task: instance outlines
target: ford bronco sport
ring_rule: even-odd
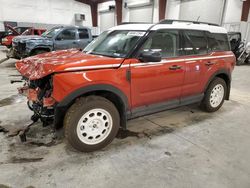
[[[116,136],[119,128],[126,129],[126,120],[192,103],[199,103],[202,109],[208,112],[217,111],[222,105],[224,101],[229,99],[231,78],[231,73],[235,65],[235,57],[230,48],[226,30],[221,27],[215,25],[197,22],[189,22],[169,20],[165,20],[155,24],[125,24],[114,27],[104,32],[83,50],[63,50],[42,54],[24,59],[16,63],[16,68],[23,76],[26,81],[24,87],[18,90],[27,94],[30,108],[34,111],[33,120],[41,119],[45,124],[52,120],[54,128],[59,128],[64,125],[65,136],[69,143],[78,150],[87,152],[101,149],[110,143]]]

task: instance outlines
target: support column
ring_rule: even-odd
[[[116,13],[117,25],[121,24],[122,20],[122,0],[115,0],[116,6]]]
[[[159,0],[159,21],[163,19],[165,19],[165,14],[166,10],[167,0]]]
[[[250,8],[250,0],[247,0],[243,2],[242,13],[241,17],[241,21],[245,21],[246,23],[248,21],[248,17]]]
[[[91,9],[92,23],[93,27],[97,27],[98,23],[98,14],[97,10],[98,12],[97,8],[98,4],[96,3],[91,3],[90,5]]]

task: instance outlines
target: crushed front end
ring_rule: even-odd
[[[43,123],[44,126],[46,126],[52,123],[53,123],[54,115],[54,110],[56,102],[53,98],[52,95],[52,88],[53,90],[52,81],[52,76],[50,75],[40,79],[34,80],[28,80],[30,79],[24,77],[25,82],[23,86],[23,87],[18,88],[19,93],[24,95],[27,96],[27,104],[28,106],[34,113],[31,118],[32,121],[37,121],[40,119]]]

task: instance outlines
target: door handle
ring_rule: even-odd
[[[205,63],[206,66],[210,66],[216,64],[213,62],[209,62],[211,61]]]
[[[181,66],[175,65],[173,65],[169,67],[169,70],[176,70],[181,69]]]
[[[76,44],[78,43],[75,41],[71,43]]]

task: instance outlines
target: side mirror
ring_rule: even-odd
[[[162,57],[160,52],[150,51],[145,51],[141,53],[139,57],[139,59],[143,62],[160,62],[162,58]]]

